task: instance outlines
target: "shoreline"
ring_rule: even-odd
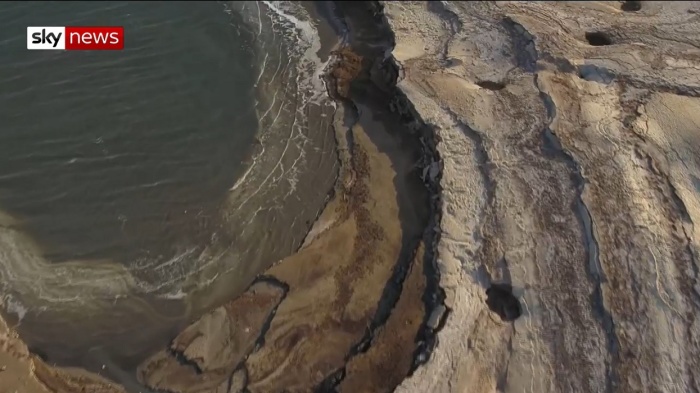
[[[305,98],[294,91],[292,83],[276,83],[307,79],[297,73],[296,61],[271,55],[264,60],[269,88],[259,93],[270,92],[270,102],[276,94],[276,106],[271,109],[266,124],[277,123],[275,132],[268,132],[271,147],[266,145],[268,158],[257,163],[260,174],[248,177],[248,191],[238,190],[242,195],[257,192],[266,175],[271,174],[270,180],[259,194],[260,203],[251,200],[238,214],[227,208],[221,208],[222,216],[233,216],[229,220],[235,232],[244,232],[238,244],[217,242],[225,247],[208,247],[204,253],[183,254],[148,272],[151,260],[135,263],[134,275],[109,261],[80,264],[50,264],[44,258],[31,258],[42,253],[38,250],[30,254],[28,248],[9,238],[2,245],[6,252],[13,252],[13,261],[2,274],[21,296],[15,296],[15,304],[24,304],[16,320],[11,313],[5,314],[7,322],[15,326],[29,347],[51,362],[85,368],[122,382],[121,371],[135,368],[143,354],[164,345],[190,321],[244,291],[260,270],[256,263],[268,264],[295,251],[326,198],[326,192],[334,182],[336,161],[331,134],[324,131],[326,109],[299,109],[303,99],[292,102],[290,96]],[[276,43],[293,44],[302,34],[286,34],[290,27],[286,25],[269,33],[276,36]],[[290,70],[282,79],[282,71],[271,78],[279,59]],[[289,145],[284,146],[293,123],[297,123]],[[135,282],[135,277],[153,277],[153,286],[142,280]],[[261,112],[268,109],[268,103],[259,98]],[[287,91],[283,109],[280,105],[283,90]],[[307,132],[305,121],[313,126],[313,133]],[[239,285],[234,279],[241,281],[239,293],[232,293]],[[246,6],[255,13],[255,2]],[[277,46],[265,40],[267,49]],[[269,21],[262,4],[264,22]],[[252,225],[242,224],[254,216]],[[212,221],[210,215],[198,221]],[[258,82],[266,80],[260,72]],[[316,39],[304,41],[316,45]],[[239,260],[244,269],[236,269]],[[8,297],[6,305],[13,305]]]
[[[396,304],[399,300],[401,292],[401,286],[408,275],[409,266],[414,263],[410,263],[397,271],[398,276],[392,280],[399,280],[393,285],[398,286],[398,293],[395,293],[387,311],[383,312],[387,315],[372,323],[373,325],[368,334],[356,344],[358,348],[365,347],[353,351],[358,355],[367,353],[368,342],[372,341],[373,337],[389,318],[390,311]],[[71,389],[68,384],[61,381],[75,379],[71,376],[76,372],[68,370],[48,368],[44,366],[42,361],[35,357],[33,361],[40,366],[36,368],[36,377],[44,382],[50,388],[57,392],[62,392],[62,389]],[[329,197],[324,208],[320,212],[311,229],[307,234],[307,238],[293,255],[298,253],[311,246],[326,230],[319,230],[319,225],[324,218],[324,214],[331,208],[328,207],[334,204],[334,197]],[[354,175],[346,175],[338,176],[338,180],[331,195],[337,195],[340,186],[342,190],[343,183],[352,182],[357,180],[356,174]],[[121,392],[122,388],[115,385],[110,388],[108,382],[107,385],[95,385],[93,390],[88,391],[109,392],[107,391]],[[263,274],[258,277],[249,288],[252,288],[262,283],[269,282],[275,282],[274,277],[268,277]],[[344,123],[343,117],[345,112],[342,108],[338,108],[337,113],[342,119],[337,119],[338,129],[343,129],[342,123]],[[90,379],[89,373],[80,372],[79,380],[86,382],[85,378]],[[420,315],[420,323],[423,324],[427,321],[429,315]],[[278,302],[272,312],[273,314],[286,295],[278,299]],[[264,333],[268,329],[271,319],[264,323],[268,327],[261,327]],[[406,367],[415,368],[413,360],[409,356],[410,364]],[[346,153],[357,150],[357,148],[346,147]],[[337,51],[341,46],[340,42],[330,51]],[[337,218],[331,218],[331,223],[327,226],[332,227]],[[273,264],[273,268],[284,263],[284,260]],[[345,159],[347,161],[353,159],[351,155],[346,154]],[[422,264],[422,259],[422,255],[418,255],[417,261],[421,261],[417,266]],[[339,135],[339,141],[345,141],[345,136]],[[351,355],[344,364],[348,363],[355,355]],[[347,109],[355,110],[354,103]],[[343,154],[342,147],[339,151],[339,156]],[[245,297],[245,293],[234,301]],[[423,298],[423,292],[420,292],[419,298]],[[403,258],[408,261],[413,260],[411,255],[409,259]],[[412,280],[415,281],[416,273],[410,276],[415,278]],[[413,252],[421,250],[422,245]],[[345,177],[345,182],[341,180]],[[339,169],[342,173],[343,168]],[[96,381],[102,381],[101,378]],[[417,268],[412,270],[418,271]],[[358,117],[356,113],[354,117]],[[235,371],[234,374],[239,375]],[[401,380],[393,382],[397,383]],[[342,382],[339,379],[338,383]],[[344,105],[339,103],[338,105]],[[426,252],[430,252],[428,249]],[[396,289],[392,291],[396,292]],[[259,290],[254,292],[260,292]],[[384,296],[380,296],[382,299]]]
[[[660,391],[698,390],[698,347],[684,343],[697,341],[698,239],[691,222],[700,220],[700,202],[689,179],[700,172],[700,164],[692,160],[694,149],[684,138],[698,132],[697,73],[676,65],[689,61],[686,44],[653,36],[656,16],[699,26],[680,5],[671,10],[646,2],[640,15],[608,4],[480,3],[387,3],[388,10],[375,1],[351,5],[338,2],[351,50],[336,53],[343,62],[334,84],[347,106],[343,122],[348,131],[349,176],[343,178],[341,201],[366,200],[352,191],[365,180],[371,193],[384,185],[370,183],[381,166],[370,166],[366,177],[361,157],[381,157],[371,148],[381,146],[381,138],[370,136],[378,125],[367,118],[389,116],[380,109],[389,102],[393,113],[400,115],[400,131],[424,132],[421,173],[432,185],[428,232],[422,226],[420,239],[427,239],[427,258],[400,257],[382,277],[385,286],[375,308],[356,308],[351,299],[359,286],[343,288],[342,281],[354,279],[355,269],[340,270],[339,293],[349,298],[340,313],[322,309],[326,293],[313,286],[308,298],[294,300],[294,286],[307,288],[303,275],[316,274],[304,254],[280,262],[270,273],[289,277],[293,284],[272,313],[271,323],[261,331],[262,344],[240,363],[228,383],[251,392],[288,388],[323,392],[386,391],[410,392],[519,391],[528,384],[533,391],[633,391],[646,382]],[[641,48],[623,34],[603,33],[613,45],[600,45],[588,38],[598,25],[595,17],[613,19],[654,46]],[[501,316],[486,290],[500,284],[521,307],[514,319]],[[666,67],[640,60],[635,67],[624,67],[625,52],[638,51],[639,58],[654,56],[661,45],[673,46]],[[417,292],[425,308],[408,320],[405,308],[415,309]],[[365,327],[353,326],[345,318],[360,311]],[[307,251],[339,225],[318,235]],[[672,38],[676,22],[663,27]],[[659,151],[678,154],[668,162]],[[416,348],[406,345],[412,331]],[[660,66],[664,71],[659,82],[655,76]],[[634,266],[625,265],[625,257],[634,259]],[[420,254],[420,243],[408,247]],[[654,286],[639,286],[637,282],[655,282]],[[427,274],[415,275],[418,265]],[[352,344],[344,356],[336,354]],[[356,219],[364,220],[361,206]],[[469,47],[471,39],[482,47]],[[317,344],[304,346],[305,338]],[[601,60],[602,55],[621,61]],[[344,250],[339,243],[331,251]]]
[[[368,186],[367,191],[360,191],[366,182],[378,175],[373,172],[388,170],[370,164],[370,176],[363,160],[378,155],[367,151],[390,148],[395,142],[379,139],[384,126],[394,129],[387,136],[408,141],[416,146],[406,173],[425,193],[425,204],[430,200],[422,180],[423,168],[415,166],[416,158],[425,161],[418,139],[405,133],[403,122],[381,124],[369,122],[368,114],[399,118],[387,105],[388,101],[363,103],[369,98],[362,91],[372,90],[375,94],[386,95],[387,86],[376,89],[377,55],[376,42],[359,49],[368,51],[360,55],[346,45],[335,53],[339,61],[331,70],[331,95],[339,104],[335,120],[341,163],[341,173],[334,194],[297,253],[273,265],[256,283],[261,283],[272,278],[290,288],[274,308],[258,308],[239,314],[240,299],[233,300],[220,315],[233,326],[242,315],[260,314],[258,320],[268,319],[264,328],[256,324],[252,331],[261,331],[257,341],[266,343],[245,356],[233,349],[226,349],[225,369],[214,367],[221,359],[193,359],[193,341],[177,351],[178,356],[164,350],[143,364],[139,373],[141,381],[155,388],[187,393],[192,389],[213,388],[226,381],[222,376],[230,374],[237,383],[251,391],[274,391],[283,387],[304,390],[344,389],[374,381],[377,388],[393,389],[415,367],[414,356],[427,357],[418,346],[395,341],[394,333],[384,334],[384,326],[393,326],[402,316],[391,311],[400,303],[404,313],[416,310],[416,304],[434,301],[423,289],[402,287],[408,275],[414,284],[425,280],[422,245],[427,222],[422,223],[410,242],[401,247],[395,238],[392,254],[400,257],[398,264],[383,256],[374,257],[375,248],[363,250],[363,242],[383,239],[395,219],[382,219],[379,212],[363,213],[364,199],[383,188],[377,185]],[[362,265],[374,261],[383,263],[383,274],[376,271],[371,275],[379,291],[361,303],[354,303],[360,288],[369,293],[375,290],[360,281],[345,289],[341,282],[335,280],[336,289],[327,281],[344,269],[341,255],[353,255],[356,251],[365,256],[353,263]],[[386,355],[372,349],[381,341],[400,349],[391,356],[404,365],[390,378],[372,377],[378,370],[366,367]],[[220,339],[200,321],[190,326],[200,339],[200,346],[213,346]],[[425,325],[435,318],[423,311],[414,316],[408,337],[425,336]],[[289,366],[279,357],[292,356],[304,364],[310,362],[316,366],[292,373],[281,371]],[[342,253],[322,251],[329,242],[340,242],[350,249]],[[351,227],[358,225],[357,233],[378,231],[375,240],[364,239],[364,235],[353,241]],[[364,278],[364,267],[356,266],[337,277],[344,281],[357,274]],[[194,370],[178,362],[179,355],[198,363]],[[340,267],[322,262],[324,254],[339,259]],[[348,307],[360,307],[360,321],[348,315]],[[404,206],[416,192],[402,192],[400,205]],[[373,11],[360,7],[360,14],[351,17],[372,15]],[[318,343],[324,349],[300,343],[300,339]],[[238,342],[241,334],[231,330],[231,340]],[[368,110],[368,105],[381,105],[382,111]],[[255,297],[257,291],[249,291],[243,297]],[[288,336],[302,334],[288,343]],[[347,342],[349,333],[355,338]],[[324,299],[336,299],[326,304]]]
[[[334,122],[341,170],[332,195],[297,252],[269,267],[243,294],[194,322],[139,368],[139,379],[151,386],[179,393],[263,393],[271,391],[445,393],[545,391],[571,392],[651,390],[677,393],[700,390],[700,332],[696,318],[700,309],[700,234],[692,222],[700,222],[700,197],[695,179],[700,178],[700,161],[696,157],[700,105],[699,36],[687,38],[689,31],[700,32],[700,22],[691,3],[631,2],[626,3],[418,2],[334,2],[333,21],[347,27],[346,44],[333,52],[336,61],[329,70],[329,95],[338,101]]]

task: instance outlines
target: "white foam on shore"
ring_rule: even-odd
[[[71,261],[59,263],[51,263],[43,257],[41,249],[29,236],[12,226],[0,226],[0,292],[6,311],[24,317],[28,310],[24,305],[30,305],[32,310],[73,308],[108,309],[116,299],[124,298],[135,294],[153,294],[165,299],[181,299],[186,297],[185,287],[198,272],[221,260],[222,254],[212,256],[208,250],[201,252],[195,249],[187,249],[171,258],[165,259],[156,258],[145,260],[128,267],[112,261]],[[4,222],[9,223],[15,221],[8,215],[0,211]]]
[[[167,293],[163,295],[159,296],[160,298],[172,300],[184,299],[188,295],[181,289],[171,293]]]
[[[271,11],[281,18],[291,23],[298,32],[297,38],[300,48],[304,48],[302,60],[310,63],[313,71],[304,82],[308,84],[312,93],[311,99],[315,101],[321,98],[325,93],[325,88],[321,76],[326,66],[317,55],[321,48],[321,43],[318,31],[311,21],[310,17],[300,5],[286,1],[263,1],[264,4],[268,6]],[[295,13],[305,15],[306,20],[303,20],[296,16]]]
[[[231,188],[231,202],[223,212],[231,226],[242,226],[239,245],[230,245],[225,250],[205,248],[181,250],[176,256],[168,259],[156,257],[133,261],[128,267],[112,261],[73,261],[53,264],[44,258],[41,250],[29,236],[14,227],[15,221],[0,211],[0,293],[6,311],[17,315],[19,319],[46,310],[71,310],[96,314],[109,312],[117,300],[147,294],[170,300],[187,299],[190,292],[208,287],[221,277],[251,262],[239,256],[250,242],[257,245],[255,238],[261,236],[250,230],[265,217],[259,213],[281,207],[282,199],[296,197],[301,177],[308,173],[305,153],[309,148],[307,105],[335,105],[327,96],[322,74],[327,66],[318,56],[321,43],[317,30],[304,8],[291,2],[250,3],[245,6],[253,13],[249,21],[259,36],[271,33],[273,38],[260,56],[260,68],[255,84],[270,92],[269,101],[260,103],[259,116],[261,127],[259,138],[261,147],[244,173]],[[296,216],[292,224],[279,230],[287,230],[298,221]]]
[[[28,311],[28,310],[20,301],[16,299],[10,294],[7,294],[3,296],[1,303],[4,306],[8,313],[16,315],[18,319],[18,323],[20,323]]]
[[[261,194],[284,183],[282,198],[288,197],[296,190],[300,175],[304,172],[308,139],[307,108],[309,104],[335,106],[326,93],[326,86],[322,76],[327,67],[327,63],[322,62],[318,55],[322,45],[317,29],[305,8],[295,2],[281,1],[266,1],[255,5],[243,4],[237,5],[248,17],[249,23],[256,24],[259,32],[268,31],[268,37],[258,37],[265,54],[256,83],[265,95],[263,102],[258,103],[259,138],[262,147],[253,158],[251,163],[231,188],[233,202],[230,208],[242,210],[247,209],[247,203],[257,197],[262,198]],[[262,20],[260,8],[265,9],[268,20]],[[271,58],[270,53],[277,56]]]
[[[105,300],[129,293],[136,288],[135,282],[124,266],[118,264],[89,261],[78,261],[53,264],[44,259],[38,246],[26,235],[14,229],[3,227],[0,231],[0,290],[4,296],[12,295],[15,301],[37,307],[48,304],[67,303],[83,305],[92,301],[96,298]]]

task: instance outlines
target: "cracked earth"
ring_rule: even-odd
[[[438,149],[444,162],[442,235],[438,250],[443,284],[451,313],[429,362],[401,384],[398,391],[491,392],[697,392],[700,386],[700,286],[698,282],[698,233],[693,223],[700,221],[698,177],[700,144],[700,5],[696,2],[642,2],[639,9],[617,2],[387,2],[385,12],[396,37],[395,57],[403,66],[405,77],[399,84],[422,118],[440,134]],[[492,283],[510,284],[523,306],[523,316],[512,323],[503,322],[484,311],[484,288]]]

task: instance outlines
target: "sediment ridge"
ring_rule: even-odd
[[[386,2],[384,12],[397,40],[393,54],[407,75],[398,84],[421,117],[434,128],[443,165],[441,238],[437,248],[441,284],[450,313],[429,361],[401,383],[396,392],[630,392],[635,391],[698,392],[700,340],[696,222],[698,218],[698,138],[700,127],[697,93],[700,65],[700,26],[697,3],[625,2]],[[511,291],[520,306],[499,315],[500,307],[492,307],[487,288]]]

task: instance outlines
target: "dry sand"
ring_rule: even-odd
[[[700,4],[696,2],[643,2],[640,9],[617,2],[385,2],[386,20],[397,37],[393,53],[403,70],[398,88],[409,99],[418,117],[434,131],[441,162],[424,168],[426,177],[441,180],[439,242],[435,248],[448,317],[439,325],[439,315],[426,315],[424,294],[430,280],[419,241],[426,224],[423,197],[407,197],[420,192],[415,153],[358,101],[359,120],[348,128],[340,111],[336,120],[343,169],[335,194],[299,252],[272,267],[245,294],[197,321],[139,369],[143,382],[176,392],[208,393],[310,391],[319,386],[352,392],[397,392],[700,392],[700,289],[698,260],[700,237],[693,224],[700,219]],[[0,392],[68,392],[86,374],[51,368],[34,358],[6,326],[0,326]],[[486,288],[493,284],[510,284],[523,312],[514,322],[503,322],[486,304]],[[437,328],[439,339],[428,360],[410,374],[421,330],[425,323]],[[407,268],[401,292],[386,319],[376,320],[401,260]],[[100,379],[92,376],[86,392],[119,392]],[[356,62],[345,52],[349,67],[335,77],[357,78]],[[352,87],[339,83],[340,97],[353,97]],[[55,389],[44,389],[39,379]]]

